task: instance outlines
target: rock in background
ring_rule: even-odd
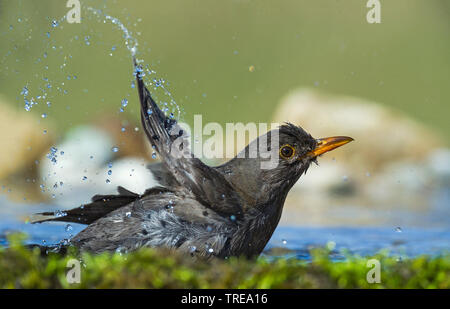
[[[288,197],[286,208],[290,216],[283,216],[282,222],[318,225],[325,224],[331,225],[360,224],[403,224],[411,222],[411,218],[403,213],[421,212],[425,214],[433,207],[433,198],[437,190],[449,188],[450,170],[450,152],[444,143],[435,132],[414,120],[398,112],[380,104],[352,97],[324,95],[308,89],[300,89],[284,98],[275,113],[273,122],[290,122],[301,126],[316,138],[338,135],[352,136],[356,141],[319,158],[319,167],[312,166],[296,185]],[[450,214],[448,207],[443,210],[446,215]]]
[[[54,136],[49,129],[51,126],[46,119],[45,126],[42,122],[39,116],[31,112],[27,113],[21,109],[12,107],[13,105],[6,102],[4,98],[0,96],[0,144],[2,148],[0,152],[0,175],[1,193],[7,193],[11,199],[20,200],[28,198],[35,199],[38,194],[37,186],[32,184],[35,179],[37,161],[41,156],[50,146],[54,140]],[[23,187],[27,187],[27,194],[23,194]]]
[[[28,112],[18,108],[14,109],[11,104],[4,104],[0,98],[0,141],[3,149],[0,153],[0,195],[0,206],[14,205],[14,208],[21,208],[17,205],[43,203],[52,204],[57,209],[76,206],[89,201],[94,194],[107,194],[116,193],[119,185],[136,192],[141,193],[157,183],[147,168],[147,164],[152,161],[152,149],[139,128],[140,126],[126,119],[122,120],[111,114],[96,116],[92,123],[74,127],[55,140],[55,128],[48,119],[43,120],[32,111]]]
[[[77,126],[68,131],[63,137],[61,142],[52,147],[52,156],[46,155],[42,157],[42,162],[39,167],[39,174],[43,196],[60,208],[69,208],[90,202],[93,195],[100,194],[117,194],[117,186],[122,186],[131,191],[141,194],[147,189],[157,184],[147,166],[153,160],[151,156],[151,147],[138,127],[130,123],[123,124],[118,118],[111,115],[96,119],[92,125]]]

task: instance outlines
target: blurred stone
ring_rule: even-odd
[[[422,161],[429,155],[430,151],[443,145],[435,133],[423,125],[388,107],[358,98],[339,96],[327,96],[311,90],[302,89],[294,92],[283,99],[276,112],[273,120],[280,123],[288,121],[301,126],[316,138],[338,135],[344,135],[354,137],[354,142],[327,155],[334,157],[339,160],[345,159],[346,163],[368,170],[375,170],[383,166],[388,162],[402,160]]]
[[[6,102],[4,98],[0,97],[0,143],[2,146],[2,151],[0,151],[0,180],[18,173],[31,173],[35,165],[35,160],[40,158],[43,153],[47,151],[49,147],[52,143],[54,138],[51,132],[48,118],[45,121],[45,127],[41,122],[40,118],[31,112],[26,112],[17,108],[12,107],[13,105]],[[44,130],[47,130],[47,134],[44,134]]]
[[[442,148],[438,148],[440,149],[433,150],[430,154],[427,161],[428,166],[433,174],[440,178],[440,180],[450,186],[450,149]]]
[[[102,116],[95,118],[94,125],[111,136],[115,143],[121,150],[121,156],[126,157],[132,157],[151,158],[151,148],[145,135],[141,129],[141,125],[133,122],[127,119],[120,119],[116,116],[110,115]]]
[[[42,193],[49,199],[53,199],[56,204],[63,207],[70,207],[89,202],[92,196],[96,194],[112,194],[117,192],[117,186],[122,186],[136,193],[142,193],[148,188],[154,186],[156,182],[151,173],[146,167],[149,160],[137,157],[124,156],[126,145],[118,146],[119,144],[109,132],[96,126],[79,126],[69,131],[60,144],[54,146],[55,157],[53,161],[46,156],[42,157],[39,169],[40,179],[42,179]],[[112,151],[117,146],[117,152]]]
[[[356,98],[324,95],[311,90],[298,90],[285,98],[276,111],[273,122],[291,122],[302,127],[316,138],[338,135],[352,136],[355,141],[343,147],[326,154],[318,159],[319,167],[313,165],[294,187],[288,197],[281,222],[286,224],[341,225],[380,225],[388,223],[409,224],[411,216],[405,216],[402,212],[420,212],[425,213],[433,207],[433,195],[450,183],[450,150],[444,148],[443,142],[432,130],[400,113],[382,105]]]

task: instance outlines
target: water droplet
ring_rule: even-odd
[[[124,254],[128,253],[127,252],[126,248],[122,247],[118,247],[115,251],[116,253],[120,255]]]
[[[122,107],[126,107],[128,105],[128,101],[125,97],[124,100],[123,98],[121,102],[122,106]]]
[[[57,162],[57,154],[56,154],[58,150],[57,148],[53,147],[50,148],[50,153],[48,153],[46,157],[54,164],[58,163]]]
[[[282,239],[282,242],[285,246],[287,244],[287,240],[286,239]]]
[[[110,175],[112,175],[112,170],[108,170],[107,174]]]
[[[110,182],[110,180],[108,179],[106,179],[106,183],[109,184]]]
[[[400,233],[402,232],[402,228],[400,227],[396,227],[395,230],[395,232]]]
[[[235,215],[231,215],[230,218],[230,220],[234,222],[235,220],[236,222],[236,216]]]
[[[51,22],[51,26],[54,28],[56,28],[59,24],[60,23],[56,20],[54,20]]]
[[[131,212],[126,212],[125,215],[127,217],[131,217]]]
[[[213,253],[214,252],[213,248],[209,248],[208,251],[209,253]]]
[[[326,245],[327,249],[331,251],[335,249],[336,245],[337,244],[333,241],[329,241]]]
[[[26,86],[24,88],[23,86],[21,93],[19,93],[25,97],[28,96],[29,92],[28,88]]]
[[[47,114],[45,113],[44,113],[40,116],[43,118],[47,118]]]
[[[72,231],[73,229],[72,225],[68,224],[65,226],[65,231],[68,232]]]
[[[152,159],[156,159],[157,157],[157,156],[156,152],[153,152],[152,155]]]
[[[113,151],[111,152],[117,153],[119,150],[120,149],[116,146],[114,146],[111,150]]]
[[[59,210],[58,210],[54,212],[54,216],[58,217],[62,217],[67,215],[67,213],[63,211]]]
[[[87,180],[87,177],[85,176],[83,176],[82,180]]]
[[[109,162],[108,164],[108,168],[112,168],[113,165],[112,162]]]

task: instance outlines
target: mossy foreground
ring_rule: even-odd
[[[396,259],[382,254],[372,257],[380,261],[381,269],[381,283],[368,283],[366,277],[370,269],[367,265],[368,258],[349,256],[346,261],[338,262],[329,261],[327,250],[313,250],[313,261],[308,263],[293,259],[277,259],[272,261],[262,258],[257,260],[237,259],[201,261],[165,250],[145,249],[128,254],[106,254],[96,255],[71,253],[64,257],[54,254],[45,257],[41,256],[38,249],[28,250],[22,244],[23,238],[16,237],[10,238],[10,248],[0,248],[0,288],[7,288],[450,288],[450,256],[432,258],[424,256],[411,259],[406,259],[400,262]],[[69,284],[66,277],[69,270],[68,261],[74,258],[81,261],[81,282]]]

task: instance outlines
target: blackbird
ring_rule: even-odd
[[[143,247],[164,247],[179,250],[188,254],[205,258],[239,256],[255,257],[262,252],[278,224],[286,197],[290,189],[320,155],[352,141],[350,137],[340,136],[316,139],[298,126],[287,123],[259,137],[246,146],[240,154],[223,165],[212,167],[205,164],[190,152],[186,134],[172,117],[165,115],[152,98],[142,79],[142,68],[134,64],[141,109],[142,126],[150,142],[162,161],[148,166],[159,183],[157,187],[150,188],[140,195],[118,186],[118,195],[97,195],[92,198],[92,203],[56,215],[50,211],[39,215],[53,216],[39,221],[60,221],[87,224],[86,228],[72,238],[70,243],[81,250],[96,253],[107,251],[126,252]],[[268,159],[262,156],[260,148],[276,152],[276,165],[271,168],[262,168],[262,163]],[[248,155],[254,148],[258,152],[253,156]],[[253,147],[262,145],[263,139],[265,147]]]

